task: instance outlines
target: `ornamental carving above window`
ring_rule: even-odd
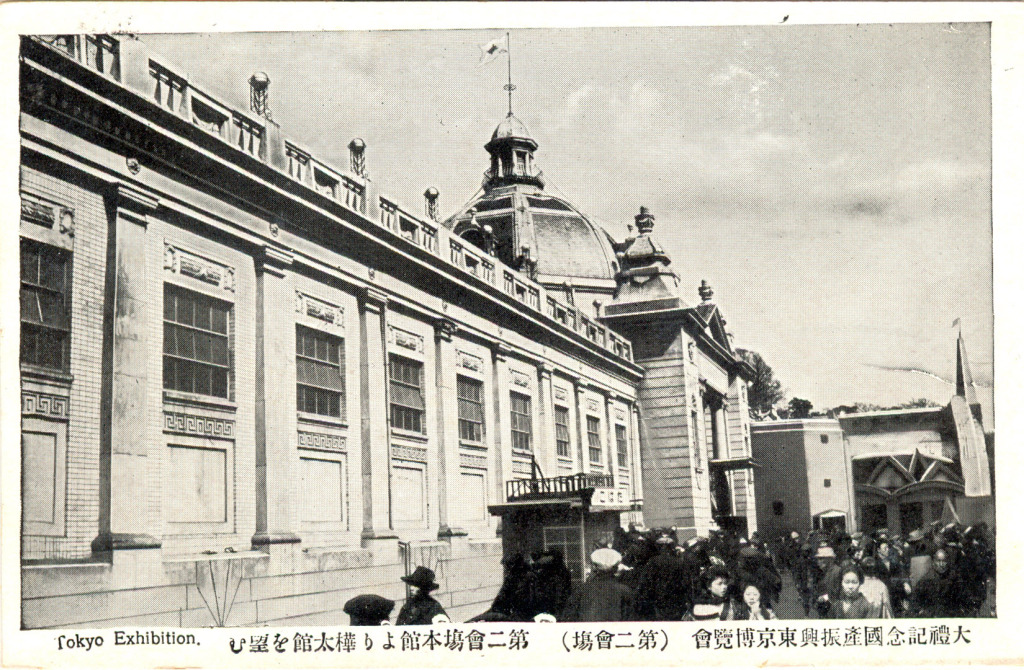
[[[475,355],[462,351],[458,351],[458,363],[460,367],[476,372],[483,372],[483,360]]]
[[[164,269],[171,273],[189,277],[209,285],[233,292],[235,288],[235,269],[228,266],[185,250],[169,243],[165,243],[164,262]]]
[[[302,314],[316,319],[326,324],[340,328],[344,328],[344,308],[332,304],[296,290],[296,311]]]
[[[393,326],[389,326],[389,341],[398,347],[423,354],[424,348],[423,337],[414,333],[397,328]]]

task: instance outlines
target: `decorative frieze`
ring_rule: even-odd
[[[460,350],[457,352],[458,356],[458,366],[464,369],[479,373],[483,373],[484,368],[484,364],[481,358]]]
[[[396,459],[426,463],[427,461],[427,449],[419,447],[392,445],[391,450],[392,457]]]
[[[514,460],[512,464],[512,470],[514,474],[528,475],[532,475],[532,466],[530,462],[518,460]]]
[[[210,437],[228,439],[235,439],[235,420],[166,411],[164,411],[164,432],[185,434],[202,437]]]
[[[344,310],[345,309],[296,290],[296,312],[314,318],[326,324],[339,328],[344,328]]]
[[[344,436],[304,431],[298,431],[298,446],[302,448],[345,453],[347,450],[347,442]]]
[[[389,326],[388,335],[388,339],[390,343],[398,347],[403,348],[418,353],[424,353],[424,338],[420,335],[393,326]]]
[[[50,418],[64,419],[68,418],[69,402],[67,397],[39,392],[22,390],[22,414],[42,416]]]
[[[626,417],[625,412],[620,408],[616,408],[615,414],[617,419],[620,421],[624,422]]]
[[[170,273],[189,277],[210,285],[229,291],[235,291],[235,270],[231,267],[165,242],[164,263],[164,269]]]
[[[553,391],[554,398],[557,400],[566,401],[568,396],[567,389],[562,387],[554,386]]]
[[[599,405],[598,401],[592,398],[587,398],[587,407],[589,411],[595,412],[599,412]]]
[[[460,464],[462,467],[479,469],[487,469],[487,458],[484,456],[474,454],[460,453]]]
[[[518,371],[513,370],[511,373],[512,384],[521,388],[530,388],[531,385],[529,376]]]

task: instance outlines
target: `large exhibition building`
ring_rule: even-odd
[[[629,237],[617,241],[573,204],[548,192],[534,159],[540,141],[509,113],[478,155],[489,166],[481,192],[448,218],[438,212],[437,193],[425,183],[424,202],[411,209],[384,195],[366,175],[373,148],[352,138],[347,166],[328,165],[265,114],[266,76],[253,75],[249,109],[233,108],[129,36],[62,35],[22,38],[20,80],[22,540],[22,625],[27,628],[64,627],[345,624],[342,603],[360,592],[404,599],[402,577],[421,564],[436,571],[441,601],[455,621],[485,611],[501,582],[502,556],[558,547],[578,580],[588,568],[585,557],[622,525],[676,526],[681,540],[720,527],[753,533],[756,522],[746,384],[750,371],[734,351],[709,285],[692,286],[693,302],[684,299],[650,212],[641,208]]]

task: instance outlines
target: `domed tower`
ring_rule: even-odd
[[[527,273],[559,297],[591,315],[596,315],[595,301],[606,301],[614,295],[618,268],[613,240],[609,235],[565,199],[546,192],[544,175],[536,166],[534,157],[538,144],[521,121],[510,113],[499,123],[485,147],[490,156],[490,168],[486,171],[480,192],[444,223],[457,235],[498,258],[507,265]]]

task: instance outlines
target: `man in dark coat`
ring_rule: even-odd
[[[544,613],[554,616],[557,620],[561,620],[564,609],[569,599],[572,589],[572,577],[571,572],[565,563],[564,557],[561,551],[556,549],[544,551],[536,563],[537,581],[535,599],[535,615]]]
[[[639,580],[637,615],[644,620],[667,621],[679,621],[690,607],[690,597],[691,577],[686,564],[676,551],[675,542],[665,533],[656,540],[658,553],[648,561]]]
[[[434,581],[435,572],[423,566],[418,566],[412,575],[405,576],[400,579],[413,587],[413,593],[406,601],[399,613],[396,625],[428,625],[442,621],[450,621],[440,603],[428,594],[440,586]]]
[[[964,616],[965,602],[959,585],[950,568],[948,550],[939,548],[933,553],[931,566],[926,574],[918,582],[911,596],[910,616],[920,618],[950,618]]]
[[[583,585],[573,594],[565,611],[564,620],[578,622],[607,621],[633,621],[634,603],[634,595],[632,590],[620,583],[614,576],[622,556],[612,549],[603,548],[594,551],[591,557],[593,572]]]

